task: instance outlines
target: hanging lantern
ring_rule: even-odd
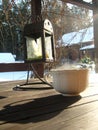
[[[25,62],[41,62],[39,61],[46,62],[53,62],[55,59],[55,54],[54,39],[54,33],[53,28],[51,23],[47,18],[46,20],[38,22],[25,25],[24,30],[25,47]]]

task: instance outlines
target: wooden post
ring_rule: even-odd
[[[94,37],[95,51],[95,65],[96,63],[95,71],[98,72],[98,0],[93,0],[94,9],[93,12],[94,28]]]
[[[31,8],[32,20],[32,24],[34,22],[38,22],[39,18],[40,18],[41,21],[41,0],[31,0]],[[44,75],[44,63],[40,62],[41,63],[37,62],[39,63],[34,63],[32,64],[38,74],[42,79]]]
[[[41,17],[41,0],[31,0],[31,12],[32,18],[32,22],[36,22],[38,17]]]

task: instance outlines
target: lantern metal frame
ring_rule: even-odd
[[[36,84],[45,84],[50,86],[50,88],[53,88],[51,83],[48,82],[43,79],[39,76],[32,63],[40,62],[38,63],[45,62],[54,62],[55,60],[55,52],[54,37],[54,33],[53,28],[51,23],[47,18],[46,20],[35,23],[25,25],[24,30],[24,44],[25,42],[24,49],[24,55],[25,53],[24,60],[27,64],[28,63],[27,79],[26,83],[25,84],[17,85],[16,86],[14,89],[14,90],[29,89],[25,87],[20,87],[22,86]],[[27,49],[28,45],[27,47],[27,39],[30,38],[31,40],[35,40],[36,42],[36,39],[41,38],[41,47],[42,57],[40,58],[36,58],[38,59],[34,58],[30,59],[28,57],[28,53],[29,53]],[[41,82],[37,82],[31,83],[28,82],[29,78],[29,72],[30,68],[31,68],[35,75]],[[44,40],[47,38],[51,39],[50,40],[50,43],[48,43]],[[50,49],[51,52],[50,53],[48,52],[49,57],[47,57],[47,49]],[[31,48],[32,46],[32,41],[28,43],[31,44]],[[50,47],[47,45],[50,44]],[[30,49],[31,51],[33,50],[31,49]]]
[[[39,22],[25,25],[24,30],[24,39],[25,47],[24,45],[25,49],[24,47],[25,52],[24,50],[25,54],[24,61],[29,63],[40,62],[53,62],[55,59],[55,54],[54,39],[54,35],[53,28],[51,23],[47,18],[46,20]],[[29,47],[30,49],[32,48],[32,44],[34,40],[36,43],[34,44],[37,44],[36,40],[40,38],[41,50],[41,55],[36,58],[37,57],[29,59],[28,57],[28,53],[31,53],[28,51],[28,44],[27,46],[28,42],[27,43],[28,39],[31,39],[31,42],[29,42]],[[48,38],[50,37],[50,43],[48,42],[50,44],[51,54],[50,53],[51,57],[52,58],[48,57],[47,59],[46,50],[47,52],[46,48],[47,50],[47,45],[50,46],[47,44],[46,46],[46,41],[44,41]],[[34,55],[33,48],[32,50],[29,50],[33,52],[30,52],[33,53]]]

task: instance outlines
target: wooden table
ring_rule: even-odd
[[[78,96],[74,97],[63,96],[57,92],[53,89],[50,89],[50,87],[44,84],[40,84],[28,86],[28,89],[26,89],[16,91],[12,89],[18,84],[24,83],[24,81],[15,81],[13,82],[0,82],[0,130],[98,130],[98,85],[93,83],[89,85],[87,89],[82,93]]]

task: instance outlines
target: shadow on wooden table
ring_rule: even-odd
[[[48,97],[38,98],[34,99],[22,100],[18,102],[14,102],[8,105],[4,106],[4,110],[3,108],[0,112],[0,122],[1,122],[0,124],[3,124],[8,122],[13,123],[18,123],[22,124],[32,122],[38,122],[51,119],[52,118],[56,116],[65,109],[69,108],[68,107],[76,102],[81,99],[81,96],[72,96],[74,97],[63,96],[59,94],[55,95],[49,96]]]

